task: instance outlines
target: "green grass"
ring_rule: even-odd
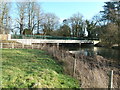
[[[5,88],[79,88],[79,85],[77,80],[72,78],[72,77],[63,74],[63,69],[61,65],[54,60],[51,56],[47,55],[47,53],[43,51],[39,50],[25,49],[3,49],[2,52],[2,87]]]

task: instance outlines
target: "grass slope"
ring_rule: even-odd
[[[46,54],[46,52],[40,50],[24,49],[3,49],[2,52],[2,87],[5,88],[79,88],[79,86],[78,81],[74,79],[69,76],[65,75],[62,73],[63,71],[62,67],[50,56]]]

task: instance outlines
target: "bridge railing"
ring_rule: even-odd
[[[100,40],[97,38],[93,38],[83,37],[77,38],[79,37],[69,37],[57,36],[53,36],[39,35],[11,35],[11,39],[49,39],[62,40]]]

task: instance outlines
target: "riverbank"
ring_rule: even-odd
[[[114,60],[110,60],[106,59],[101,56],[96,55],[92,57],[83,55],[82,54],[76,55],[70,54],[69,52],[62,49],[60,49],[54,46],[52,47],[48,46],[44,46],[40,49],[47,51],[48,53],[49,54],[58,60],[62,64],[64,68],[64,72],[74,77],[80,81],[81,82],[80,85],[81,83],[81,88],[108,88],[109,86],[109,74],[112,69],[114,71],[114,75],[113,79],[114,79],[113,83],[113,87],[116,88],[120,88],[119,85],[120,87],[120,76],[119,78],[120,74],[119,70],[120,66],[119,63],[115,62]]]
[[[112,70],[114,70],[113,81],[114,81],[113,86],[115,88],[120,88],[119,86],[120,86],[119,82],[120,80],[120,71],[119,73],[120,64],[114,61],[115,60],[110,60],[106,59],[101,56],[96,55],[92,56],[86,56],[82,54],[76,54],[76,55],[69,53],[69,51],[63,49],[57,46],[55,46],[44,44],[34,44],[33,47],[30,46],[29,48],[33,48],[39,50],[45,51],[47,54],[48,55],[55,59],[63,68],[64,69],[63,72],[79,80],[81,88],[108,88],[109,80],[109,72]],[[26,48],[25,46],[24,48]]]
[[[101,42],[100,42],[94,46],[99,47],[112,48],[113,49],[120,50],[120,46],[117,45],[119,44],[110,45],[112,46],[108,45],[107,45]]]
[[[57,61],[47,54],[47,52],[41,50],[29,49],[2,49],[2,84],[2,88],[78,88],[80,87],[78,81],[67,75],[64,75],[63,73],[63,69],[61,65]]]
[[[112,49],[120,50],[120,46],[112,46]]]

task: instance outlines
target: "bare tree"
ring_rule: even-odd
[[[42,16],[42,10],[39,4],[36,5],[36,11],[35,9],[36,15],[36,22],[37,26],[36,24],[37,28],[37,34],[40,34],[40,30],[41,20],[43,19]]]
[[[83,22],[82,15],[79,13],[74,14],[72,17],[71,16],[69,20],[72,28],[72,36],[75,37],[80,37],[83,33]]]
[[[17,2],[17,4],[18,16],[17,20],[16,20],[18,24],[18,27],[16,27],[20,30],[20,34],[22,34],[24,29],[25,23],[24,24],[25,20],[26,16],[25,18],[26,10],[26,3],[24,2]]]
[[[41,10],[39,9],[41,9],[39,4],[36,2],[18,2],[17,4],[18,16],[17,21],[18,25],[17,28],[19,28],[20,32],[21,35],[23,32],[25,33],[24,29],[25,30],[26,30],[33,33],[34,29],[35,31],[35,29],[37,25],[37,30],[39,31],[37,31],[39,34],[40,23],[41,17],[40,13],[41,15]]]
[[[35,21],[36,17],[36,9],[37,3],[35,2],[27,2],[27,11],[28,19],[27,17],[28,23],[28,29],[32,31],[32,33],[36,25],[36,19]]]
[[[10,3],[4,2],[0,2],[0,22],[1,26],[7,28],[7,29],[11,26],[9,26],[10,24],[9,25],[10,17],[9,13],[10,11]],[[9,30],[7,30],[7,31],[8,31]]]
[[[8,26],[8,19],[10,18],[9,14],[10,10],[10,3],[5,2],[1,2],[0,5],[1,3],[0,8],[0,18],[1,24],[4,24],[2,25]]]
[[[56,28],[59,23],[59,19],[55,14],[51,13],[45,13],[41,23],[43,30],[44,34],[46,35],[50,35],[51,32],[56,29]]]

